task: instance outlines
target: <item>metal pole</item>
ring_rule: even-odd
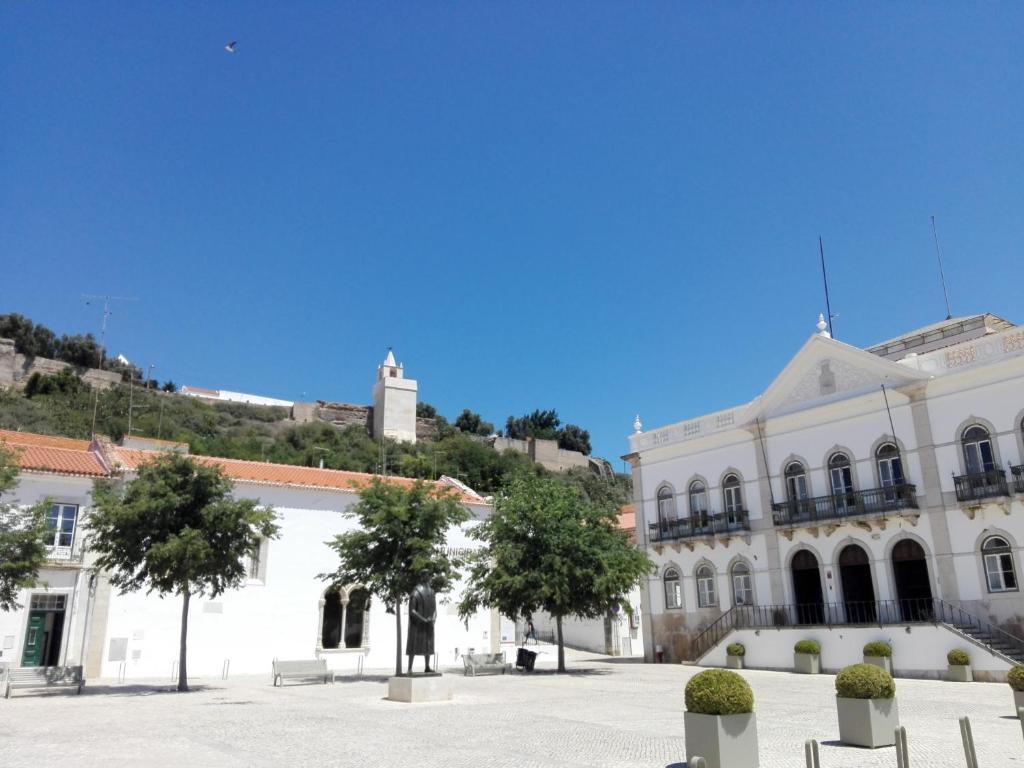
[[[965,754],[967,768],[978,768],[977,760],[971,727],[969,718],[965,716],[959,719],[960,730]]]
[[[805,754],[806,768],[820,768],[819,746],[817,741],[813,739],[805,741]]]
[[[831,312],[824,254],[823,249],[823,245],[821,236],[819,236],[819,247],[821,258],[821,262],[824,286],[829,331],[829,335],[835,339],[832,323],[833,316]]]
[[[906,728],[902,726],[895,729],[895,735],[897,759],[897,768],[910,768],[910,765],[907,744]]]

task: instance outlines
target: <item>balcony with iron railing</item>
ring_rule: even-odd
[[[1020,465],[1011,466],[1011,472],[1014,488],[1015,493],[1024,493],[1024,464]]]
[[[750,531],[748,510],[735,510],[715,515],[704,513],[691,517],[657,522],[649,525],[649,542],[655,543],[678,540],[727,535]]]
[[[985,499],[1010,495],[1005,471],[1001,469],[993,469],[953,477],[957,500],[961,502],[971,502],[980,501]]]
[[[866,515],[874,515],[910,509],[918,509],[915,485],[906,483],[886,487],[779,502],[772,504],[773,522],[776,526],[799,525],[838,520]]]
[[[84,554],[85,548],[83,540],[76,538],[72,545],[68,546],[54,545],[46,545],[47,552],[46,559],[50,564],[59,565],[70,565],[82,563],[84,559]]]

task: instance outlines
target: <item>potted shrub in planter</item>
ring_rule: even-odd
[[[880,641],[874,641],[866,644],[863,649],[864,663],[873,665],[883,668],[891,677],[892,673],[892,666],[891,661],[892,651],[891,647],[888,643]]]
[[[948,668],[948,678],[950,681],[965,682],[969,682],[973,681],[973,675],[970,663],[970,658],[966,651],[959,649],[954,649],[947,654]]]
[[[892,678],[884,669],[872,664],[862,663],[846,667],[836,676],[835,683],[837,694],[837,710],[841,743],[873,748],[895,745],[895,730],[899,725],[898,707],[895,697],[895,684]]]
[[[740,643],[733,643],[727,646],[727,667],[730,669],[743,669],[743,661],[745,654],[745,646]]]
[[[1024,666],[1018,665],[1011,669],[1008,674],[1007,680],[1013,691],[1014,699],[1014,715],[1018,714],[1017,710],[1024,706]]]
[[[814,640],[801,640],[796,643],[794,647],[794,668],[797,673],[808,674],[818,674],[820,671],[820,644]]]
[[[696,675],[688,683],[685,690],[686,711],[684,718],[687,763],[699,755],[705,759],[708,768],[757,768],[759,764],[755,715],[753,711],[753,694],[747,682],[735,672],[711,668]]]

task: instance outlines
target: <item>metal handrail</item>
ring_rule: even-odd
[[[1005,470],[995,468],[982,472],[970,473],[953,477],[957,500],[961,502],[977,501],[982,499],[1009,495],[1009,489],[1007,484]]]
[[[724,534],[750,530],[749,521],[749,512],[743,509],[717,514],[701,513],[694,516],[673,520],[661,521],[649,524],[649,542],[656,542]]]
[[[788,500],[772,504],[773,520],[774,525],[806,524],[814,522],[841,519],[868,514],[873,514],[918,508],[916,486],[908,483],[857,491],[852,490],[823,496]]]
[[[758,629],[788,627],[861,625],[872,626],[888,626],[914,623],[945,624],[962,631],[966,629],[991,636],[1020,655],[1024,655],[1024,639],[1019,638],[939,598],[912,598],[895,600],[777,605],[752,605],[734,606],[719,617],[701,632],[691,644],[691,659],[698,659],[735,629]]]

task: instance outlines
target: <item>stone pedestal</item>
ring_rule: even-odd
[[[417,703],[443,701],[450,701],[452,697],[452,689],[450,683],[442,674],[403,675],[389,678],[388,685],[388,699],[392,701],[411,703]]]

